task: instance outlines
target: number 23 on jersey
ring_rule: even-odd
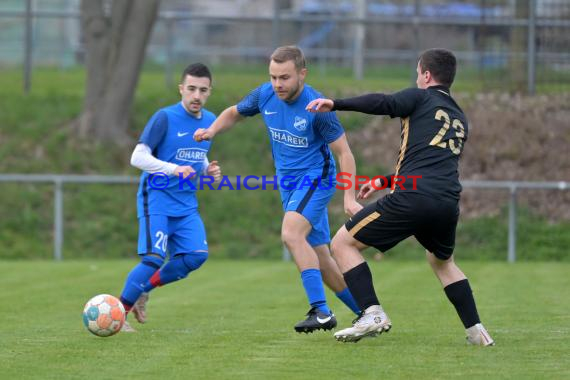
[[[435,115],[435,119],[444,122],[443,126],[430,142],[429,145],[439,147],[444,149],[449,148],[453,154],[460,155],[465,137],[465,130],[463,125],[460,120],[456,119],[450,120],[449,114],[443,110],[439,109]],[[449,129],[451,125],[455,133],[455,138],[450,138],[449,140],[443,141],[445,135]]]

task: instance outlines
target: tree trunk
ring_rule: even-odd
[[[86,54],[85,64],[86,68],[86,88],[82,113],[78,119],[77,127],[80,137],[91,137],[104,141],[112,141],[121,145],[130,142],[128,133],[129,115],[141,68],[144,61],[145,51],[154,23],[157,17],[160,0],[113,0],[110,10],[106,11],[104,0],[83,0],[81,4],[81,18]]]

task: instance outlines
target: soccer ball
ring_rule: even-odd
[[[119,332],[125,321],[125,309],[121,302],[114,296],[106,294],[100,294],[90,299],[86,304],[83,311],[83,320],[84,324],[89,331],[94,334],[101,337],[107,337],[115,334]]]

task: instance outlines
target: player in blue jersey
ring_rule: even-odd
[[[209,255],[205,229],[199,213],[195,191],[197,178],[201,175],[213,176],[218,181],[221,177],[221,169],[216,161],[208,162],[207,155],[211,142],[196,142],[192,137],[196,130],[208,128],[215,119],[215,115],[203,107],[211,93],[211,73],[205,65],[197,63],[189,66],[184,70],[179,87],[181,102],[158,110],[148,122],[132,155],[131,164],[143,171],[137,196],[137,214],[139,222],[138,254],[142,260],[129,274],[120,298],[127,312],[132,311],[138,321],[144,323],[146,318],[145,305],[150,291],[155,288],[184,278],[203,264]],[[123,331],[135,331],[126,321]],[[165,264],[167,251],[170,259]]]
[[[306,319],[294,326],[297,332],[310,332],[321,329],[330,330],[337,325],[336,319],[326,302],[323,280],[349,308],[358,314],[359,310],[329,250],[330,234],[327,211],[327,206],[335,191],[336,166],[330,150],[337,155],[342,171],[355,175],[355,162],[342,127],[334,113],[312,114],[304,109],[308,102],[321,96],[318,92],[304,82],[307,72],[304,55],[300,49],[294,46],[284,46],[275,50],[271,57],[269,68],[271,81],[256,88],[238,104],[226,109],[208,129],[200,129],[194,134],[196,141],[209,141],[218,133],[232,126],[244,117],[262,114],[270,140],[276,170],[281,183],[280,190],[284,215],[281,234],[283,242],[291,253],[298,267],[311,308]],[[350,188],[344,192],[344,209],[351,216],[363,207],[356,202],[354,189]]]

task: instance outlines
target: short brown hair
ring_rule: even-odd
[[[181,82],[185,82],[186,76],[191,76],[201,78],[201,77],[205,77],[209,79],[211,84],[212,80],[212,76],[210,71],[207,66],[201,63],[195,63],[186,67],[183,72],[181,78]]]
[[[283,63],[289,61],[293,61],[296,69],[298,71],[306,67],[306,62],[304,54],[302,50],[298,46],[290,45],[286,46],[279,47],[272,53],[270,59],[278,63]]]
[[[454,55],[451,51],[444,49],[430,49],[425,51],[420,55],[419,64],[422,72],[429,71],[434,79],[441,84],[449,88],[452,86],[456,72],[456,59]]]

